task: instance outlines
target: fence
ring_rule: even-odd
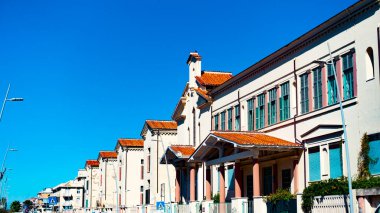
[[[231,204],[232,203],[211,203],[209,208],[209,212],[212,213],[232,213]]]
[[[333,213],[337,212],[342,213],[346,212],[347,213],[349,212],[349,198],[345,195],[332,195],[328,196],[322,196],[314,197],[313,205],[312,209],[312,213]]]
[[[245,213],[251,213],[255,212],[253,210],[253,201],[246,201],[248,202],[243,202],[242,212]]]

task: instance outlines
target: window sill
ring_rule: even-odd
[[[367,82],[371,81],[375,79],[375,77],[373,77],[371,78],[366,80],[366,82]]]

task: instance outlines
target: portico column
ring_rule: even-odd
[[[181,196],[180,195],[180,187],[181,189],[180,182],[180,168],[176,168],[176,181],[175,185],[176,183],[175,188],[175,202],[179,203],[180,201]]]
[[[298,170],[298,160],[294,160],[293,163],[293,180],[294,190],[294,194],[298,193],[298,181],[299,177]]]
[[[225,203],[225,173],[224,164],[221,164],[219,168],[219,178],[220,176],[219,183],[219,187],[220,199],[220,203]]]
[[[240,162],[236,161],[235,164],[234,175],[235,181],[234,179],[235,187],[235,198],[241,198],[242,192],[241,194],[242,183],[242,179],[240,167]]]
[[[195,200],[195,165],[192,165],[190,168],[190,202],[196,201]]]
[[[211,171],[210,166],[207,166],[206,171],[206,201],[210,201],[212,199],[211,194]]]
[[[259,165],[258,160],[259,159],[255,158],[253,160],[253,194],[254,198],[256,196],[260,196],[260,188],[259,171]]]

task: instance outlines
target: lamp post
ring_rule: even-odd
[[[337,99],[339,102],[341,118],[343,131],[344,140],[345,148],[345,153],[346,163],[347,173],[348,185],[349,195],[350,209],[350,213],[354,213],[353,202],[352,181],[350,163],[349,151],[347,133],[345,121],[345,118],[342,104],[342,100],[340,90],[341,88],[336,83],[337,87]],[[313,62],[331,65],[335,80],[337,83],[337,76],[331,52],[329,43],[327,42],[328,49],[330,58],[329,62],[321,61],[315,61]]]
[[[11,85],[9,83],[8,88],[4,99],[0,113],[0,123],[3,115],[3,114],[6,103],[7,102],[9,101],[14,102],[19,102],[25,100],[22,98],[8,98],[8,96],[10,88]]]

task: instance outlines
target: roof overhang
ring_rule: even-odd
[[[229,138],[220,136],[224,134],[217,134],[212,131],[205,139],[197,148],[194,152],[189,158],[189,162],[206,162],[207,165],[212,165],[217,164],[223,162],[228,162],[240,159],[251,157],[257,158],[259,150],[264,150],[284,152],[289,151],[300,149],[303,147],[301,145],[290,142],[286,142],[280,139],[283,144],[266,144],[257,142],[255,143],[249,143],[249,141],[243,144],[240,140],[236,140]],[[254,134],[263,135],[265,134],[260,133],[234,132],[234,134]],[[280,140],[277,138],[265,135],[267,140],[268,139],[273,138],[273,140]]]
[[[168,146],[161,158],[160,160],[160,164],[166,164],[166,159],[168,164],[176,164],[180,162],[185,162],[189,159],[190,155],[186,155],[179,151],[174,150],[172,147],[173,146]],[[189,147],[187,146],[182,146],[187,148]]]

